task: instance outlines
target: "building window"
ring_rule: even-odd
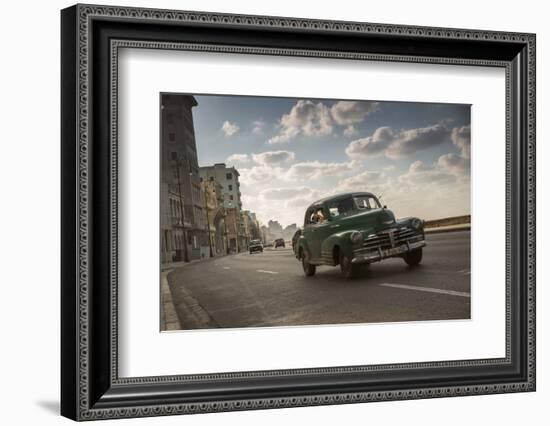
[[[209,180],[212,181],[214,181],[214,177],[212,176],[210,176]]]
[[[226,179],[229,180],[233,179],[232,178],[232,174],[231,173],[227,173],[226,175]]]
[[[175,140],[175,133],[169,133],[169,140],[170,142],[174,142]]]
[[[233,200],[234,198],[234,196],[232,195],[230,195],[230,200]]]
[[[231,184],[229,185],[228,186],[229,191],[232,191],[232,185]]]
[[[171,152],[171,160],[176,161],[178,160],[178,157],[177,152]]]

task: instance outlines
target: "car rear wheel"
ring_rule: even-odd
[[[421,262],[423,253],[422,248],[418,248],[409,252],[404,255],[404,259],[408,266],[416,266],[420,264]]]
[[[358,276],[360,268],[360,265],[353,264],[349,258],[342,253],[340,255],[339,262],[342,274],[346,279],[352,279]]]
[[[316,271],[316,266],[309,263],[309,255],[304,250],[301,257],[303,270],[306,277],[307,276],[314,276]]]

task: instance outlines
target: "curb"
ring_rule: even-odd
[[[181,261],[179,262],[174,262],[163,264],[162,263],[160,267],[161,271],[173,270],[193,264],[206,262],[211,261],[229,256],[229,254],[225,254],[212,257],[208,257],[200,259],[191,260],[188,262]],[[234,255],[239,253],[235,253]]]

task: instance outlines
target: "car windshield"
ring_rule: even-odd
[[[357,196],[353,197],[354,201],[356,205],[359,210],[366,210],[380,208],[381,206],[377,198],[371,195],[360,195],[362,196]]]
[[[250,244],[261,244],[260,240],[252,240],[251,239]]]
[[[329,210],[331,217],[335,217],[355,214],[361,211],[380,208],[380,205],[376,197],[369,195],[359,195],[357,196],[351,196],[335,200],[329,203]]]

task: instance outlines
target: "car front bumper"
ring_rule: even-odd
[[[395,247],[384,249],[379,248],[376,250],[369,250],[366,254],[362,248],[354,252],[354,257],[351,262],[354,264],[367,263],[375,262],[387,258],[399,256],[416,249],[426,246],[426,242],[424,239],[412,242],[407,241]]]

